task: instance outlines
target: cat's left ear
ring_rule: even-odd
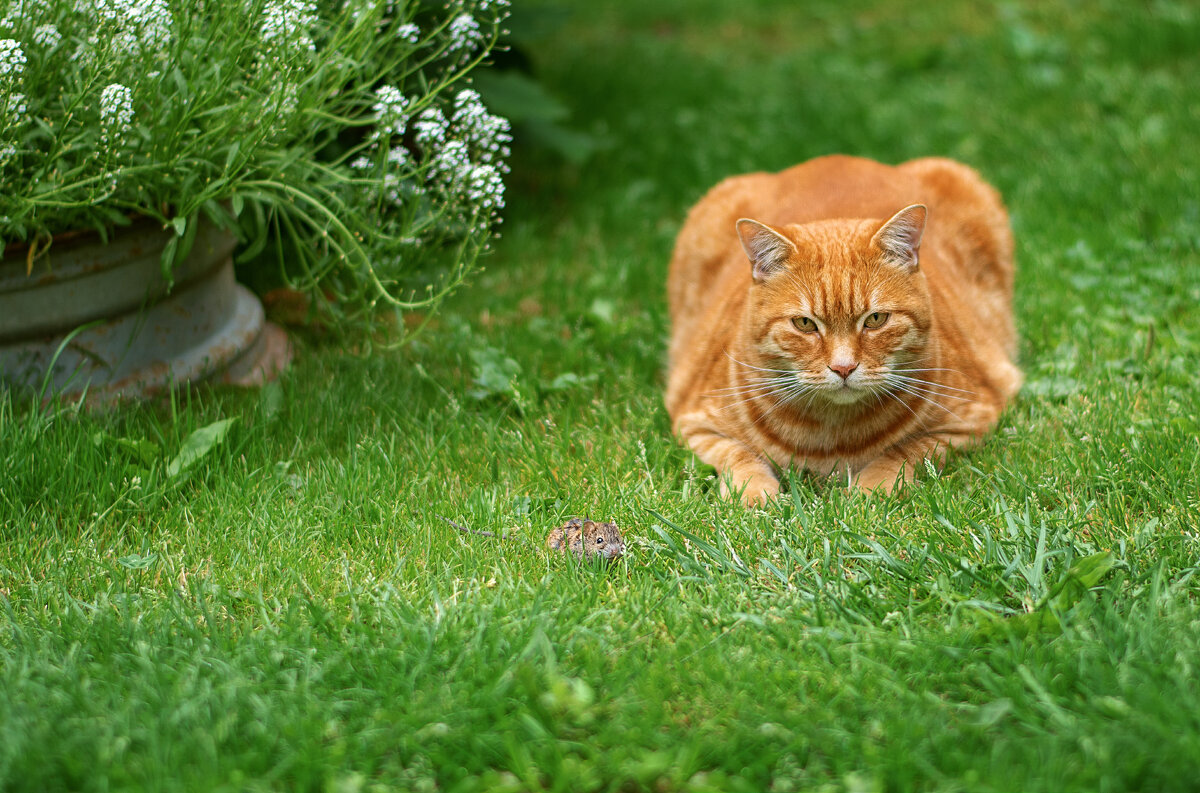
[[[881,227],[872,239],[872,243],[878,246],[884,253],[888,260],[908,272],[917,270],[919,260],[918,253],[927,218],[927,208],[920,204],[913,204],[899,211]]]

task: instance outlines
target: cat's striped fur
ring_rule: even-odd
[[[947,448],[971,445],[993,427],[1004,405],[1018,391],[1023,377],[1014,363],[1016,337],[1012,315],[1013,249],[1007,214],[997,193],[967,167],[946,159],[921,159],[893,167],[858,158],[835,156],[813,160],[777,174],[757,173],[731,178],[714,187],[692,210],[676,242],[668,283],[672,323],[667,404],[675,430],[702,460],[718,468],[724,492],[737,492],[750,505],[778,493],[778,471],[789,466],[841,476],[865,489],[886,488],[912,476],[928,457],[939,465]]]

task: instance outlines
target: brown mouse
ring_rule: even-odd
[[[622,556],[625,548],[623,538],[616,524],[611,522],[599,522],[586,518],[574,517],[548,533],[547,545],[551,550],[574,553],[577,557],[590,559],[597,556],[610,561]],[[504,540],[511,535],[467,528],[439,515],[442,520],[464,533]]]
[[[570,552],[581,558],[590,558],[598,556],[607,560],[615,559],[623,555],[625,545],[621,534],[616,524],[611,522],[599,522],[586,518],[575,517],[569,520],[557,528],[551,530],[547,538],[547,545],[550,549],[562,552]]]

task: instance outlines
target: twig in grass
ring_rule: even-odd
[[[489,531],[477,530],[470,529],[460,525],[443,516],[437,515],[445,522],[464,533],[487,537],[503,539],[507,539],[510,535],[503,533],[499,535]]]

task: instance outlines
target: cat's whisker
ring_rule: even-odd
[[[796,378],[792,376],[779,374],[775,375],[743,378],[735,385],[725,387],[718,389],[714,389],[714,391],[733,391],[740,390],[748,386],[752,387],[756,387],[760,385],[790,382]]]
[[[737,406],[762,399],[780,396],[787,393],[788,389],[782,389],[776,392],[772,392],[748,395],[744,398],[721,406],[718,410],[724,411]]]
[[[918,393],[905,391],[901,389],[898,393],[904,393],[915,398],[938,408],[950,415],[957,417],[957,415],[949,408],[936,401]],[[897,394],[897,391],[892,391],[893,396]]]
[[[937,372],[944,372],[957,373],[957,370],[946,369],[942,368],[925,368],[903,367],[888,367],[887,371],[896,373],[909,375],[918,373]]]
[[[970,402],[970,398],[952,394],[944,393],[934,390],[912,383],[906,383],[895,381],[888,383],[893,390],[901,390],[911,394],[919,394],[926,397],[935,397],[941,399],[951,399],[966,402]]]
[[[876,395],[878,405],[883,403],[882,397],[887,397],[905,408],[916,420],[924,429],[929,429],[929,425],[925,418],[896,393],[897,389],[890,387],[886,383],[882,383],[876,388],[872,388],[872,392]],[[949,410],[943,406],[937,405],[945,410]],[[920,398],[925,398],[915,394],[911,394]]]
[[[937,367],[923,367],[922,365],[932,360],[932,356],[921,356],[905,362],[902,366],[895,369],[892,371],[936,371],[953,373],[963,375],[961,371],[953,368]]]
[[[950,398],[965,399],[975,395],[974,391],[950,386],[923,379],[888,373],[885,377],[885,381],[891,383],[903,383],[926,391]],[[961,397],[949,392],[955,392],[968,395],[967,397]]]
[[[762,418],[765,419],[785,404],[792,402],[794,396],[808,396],[810,399],[819,389],[809,384],[799,383],[801,388],[794,390],[792,394],[776,401],[776,403],[763,414]]]
[[[736,406],[764,398],[781,397],[775,401],[778,403],[791,401],[794,397],[802,395],[813,387],[808,384],[793,380],[786,383],[781,384],[776,388],[755,393],[746,392],[727,394],[726,397],[740,396],[746,393],[751,394],[743,399],[722,406],[719,410],[723,411]]]
[[[789,387],[796,382],[795,378],[784,376],[775,376],[767,378],[756,378],[755,380],[740,384],[717,389],[705,393],[704,396],[712,398],[726,397],[757,393],[767,393]]]
[[[735,386],[731,386],[712,390],[703,395],[707,397],[718,397],[769,390],[786,384],[783,382],[765,382],[758,384],[751,384]]]
[[[724,352],[727,358],[740,366],[757,371],[786,374],[795,374],[795,370],[791,369],[780,369],[761,367],[741,361],[735,358],[727,351]]]
[[[913,377],[908,374],[900,374],[894,370],[890,370],[883,376],[899,380],[903,380],[907,383],[918,383],[949,391],[958,391],[962,394],[974,394],[974,392],[966,389],[961,389],[956,386],[935,382],[935,380],[927,380],[922,377]]]
[[[880,394],[887,396],[895,401],[907,410],[924,426],[924,423],[915,410],[897,395],[891,391],[881,391]]]
[[[899,380],[899,382],[914,383],[931,386],[931,388],[943,389],[949,391],[960,391],[964,394],[974,394],[974,392],[966,389],[961,389],[954,385],[949,385],[921,377],[917,377],[912,374],[906,374],[893,370],[887,370],[880,373],[880,377],[888,379]]]
[[[925,394],[915,390],[911,390],[901,385],[894,387],[894,391],[899,391],[910,395],[939,408],[960,421],[962,420],[952,409],[931,398]]]
[[[972,401],[970,398],[952,394],[947,394],[922,388],[908,384],[891,383],[890,386],[891,390],[903,390],[908,393],[919,394],[936,400],[947,399],[967,403]]]
[[[897,375],[891,372],[882,372],[866,378],[863,387],[868,388],[881,388],[885,389],[900,385],[910,386],[933,393],[954,398],[963,398],[942,390],[951,388],[934,382],[911,377]],[[959,392],[963,389],[951,389]]]

